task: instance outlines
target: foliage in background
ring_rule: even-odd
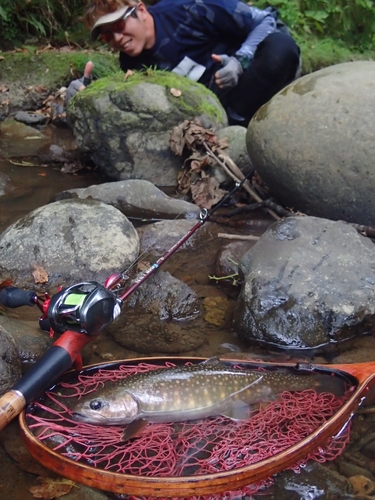
[[[375,6],[373,0],[271,0],[272,5],[278,9],[284,22],[288,25],[298,42],[305,40],[312,36],[326,37],[343,42],[350,48],[360,50],[373,49],[375,40]],[[265,8],[270,4],[268,0],[257,0],[253,3],[258,7]]]
[[[252,0],[251,3],[260,8],[265,8],[271,4],[279,10],[282,19],[288,26],[302,50],[304,73],[332,64],[357,59],[373,59],[375,43],[375,0]],[[79,20],[86,0],[0,0],[0,49],[9,49],[29,43],[35,45],[49,42],[55,45],[70,45],[77,49],[89,47],[88,33]],[[146,0],[146,4],[155,4],[157,0]]]
[[[8,42],[8,46],[19,44],[30,38],[35,37],[49,40],[54,39],[61,42],[65,40],[65,43],[69,42],[69,34],[72,30],[83,31],[83,27],[79,20],[82,10],[83,5],[82,0],[1,0],[0,9],[0,30],[2,42]]]

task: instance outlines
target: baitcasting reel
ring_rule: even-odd
[[[70,330],[80,333],[84,333],[91,336],[95,336],[115,319],[121,313],[122,300],[109,290],[98,283],[93,281],[79,283],[63,289],[54,295],[51,299],[48,307],[47,316],[51,327],[53,331],[61,333]]]

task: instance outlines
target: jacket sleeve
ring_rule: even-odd
[[[230,37],[235,40],[242,39],[241,45],[236,49],[235,54],[238,58],[244,57],[249,60],[251,60],[259,44],[270,34],[276,31],[276,20],[274,15],[267,9],[263,10],[249,5],[241,0],[202,0],[198,3],[201,7],[201,22],[207,33],[212,36],[216,36],[220,40],[226,40]]]
[[[254,21],[260,20],[258,24],[254,28],[250,30],[246,39],[241,46],[236,52],[236,54],[239,58],[244,57],[250,60],[253,58],[255,52],[257,47],[269,34],[273,33],[276,29],[276,21],[274,17],[270,14],[264,15],[265,11],[261,11],[258,9],[253,7],[249,7],[252,11]]]

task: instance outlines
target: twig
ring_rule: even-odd
[[[222,233],[218,233],[218,237],[229,239],[236,239],[248,241],[257,241],[261,238],[259,236],[251,235],[237,235]]]
[[[286,217],[295,216],[295,213],[285,209],[280,205],[275,202],[270,198],[260,202],[245,206],[234,209],[228,213],[228,217],[242,213],[251,211],[266,207],[271,209],[275,211],[279,216]]]
[[[206,141],[202,141],[208,155],[215,160],[232,179],[236,182],[242,181],[245,177],[241,170],[238,167],[227,155],[221,154],[220,158],[212,152],[211,148],[207,145]],[[262,202],[263,201],[260,197],[250,186],[249,181],[245,181],[243,185],[244,189],[248,192],[253,199],[258,202]],[[266,211],[276,220],[281,220],[281,218],[274,212],[270,209],[266,208]],[[230,169],[226,164],[227,162],[230,166]]]

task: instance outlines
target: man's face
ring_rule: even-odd
[[[124,52],[133,58],[139,54],[145,49],[151,48],[153,44],[150,31],[147,27],[146,16],[150,16],[143,4],[139,4],[136,8],[131,9],[131,15],[125,16],[125,19],[121,19],[111,24],[104,25],[101,29],[100,39],[115,50]]]

